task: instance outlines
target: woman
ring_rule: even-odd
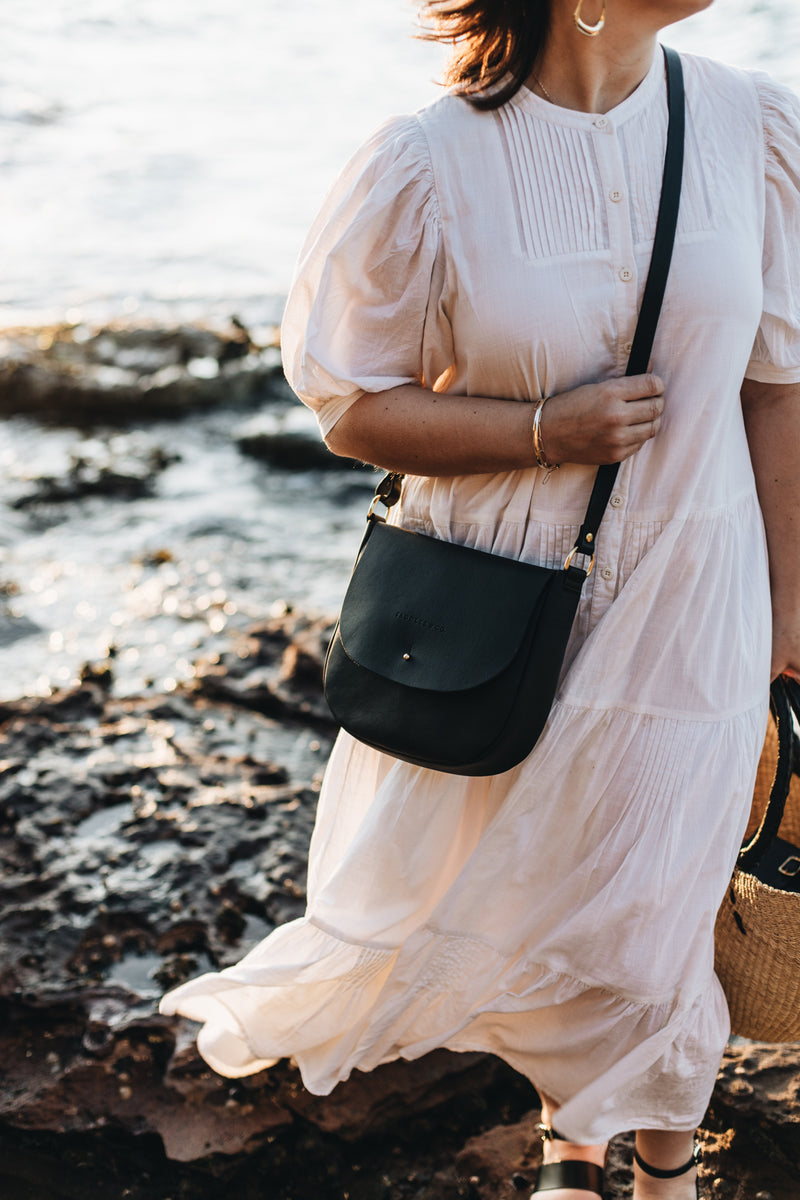
[[[307,917],[277,930],[234,968],[189,982],[168,995],[162,1008],[206,1022],[197,1043],[210,1065],[227,1076],[249,1073],[291,1053],[311,1091],[326,1093],[352,1070],[442,1046],[493,1051],[531,1078],[544,1100],[546,1160],[578,1163],[563,1174],[544,1172],[536,1188],[562,1200],[600,1193],[606,1139],[636,1127],[635,1200],[687,1200],[696,1193],[691,1140],[710,1095],[729,1029],[725,1001],[713,971],[713,924],[746,823],[765,725],[769,674],[800,672],[800,109],[774,81],[686,56],[686,165],[672,270],[654,346],[652,375],[623,379],[652,244],[666,137],[665,78],[657,31],[704,5],[702,0],[610,0],[607,13],[595,0],[522,3],[438,1],[426,5],[440,37],[458,39],[451,93],[414,116],[390,121],[351,160],[309,235],[283,324],[286,372],[334,451],[407,473],[398,523],[433,535],[551,566],[560,565],[575,538],[597,464],[622,460],[548,727],[520,767],[492,779],[446,776],[391,760],[341,734],[329,763],[311,850]],[[549,473],[536,465],[528,403],[545,396],[540,435]]]

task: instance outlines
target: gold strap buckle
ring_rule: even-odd
[[[372,518],[376,508],[379,503],[385,503],[382,495],[376,494],[373,498],[368,511],[367,518],[368,520]],[[385,521],[385,514],[377,517],[378,521]]]
[[[575,556],[579,554],[588,557],[586,553],[580,550],[578,546],[574,546],[569,553],[564,564],[564,570],[566,570],[570,567]],[[586,572],[586,579],[590,576],[594,568],[595,562],[595,555],[592,553],[587,571]]]

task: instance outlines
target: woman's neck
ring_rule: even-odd
[[[617,106],[638,87],[650,69],[656,47],[656,31],[648,21],[642,29],[628,11],[627,18],[622,16],[617,5],[611,0],[605,24],[598,36],[590,38],[577,31],[573,18],[574,0],[554,0],[550,30],[543,50],[527,83],[532,90],[536,88],[558,106],[585,112],[604,113]],[[599,0],[586,0],[584,20],[597,21],[601,12]]]

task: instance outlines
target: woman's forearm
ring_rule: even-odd
[[[535,467],[531,404],[506,400],[441,394],[417,386],[406,385],[378,393],[364,394],[348,409],[328,434],[327,443],[334,453],[405,473],[431,476],[487,473]],[[653,375],[615,378],[580,387],[548,398],[541,415],[542,447],[549,463],[599,464],[624,460],[659,432],[663,407],[663,382]]]
[[[742,402],[747,434],[759,498],[764,518],[769,554],[774,630],[773,675],[787,670],[793,674],[800,672],[800,384],[782,385],[766,384],[745,380],[742,389]]]
[[[409,385],[362,395],[340,419],[327,436],[327,444],[335,453],[405,473],[430,476],[485,473],[536,466],[531,428],[531,405],[499,399],[453,396]]]

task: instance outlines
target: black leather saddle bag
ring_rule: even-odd
[[[335,718],[361,741],[418,765],[469,775],[492,775],[509,769],[527,755],[546,723],[586,572],[579,567],[553,570],[508,559],[390,526],[373,517],[352,575],[325,666],[325,694]]]

